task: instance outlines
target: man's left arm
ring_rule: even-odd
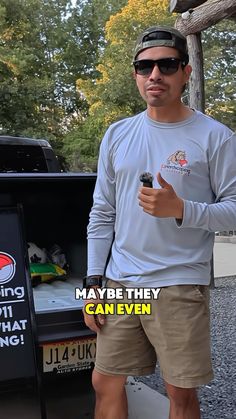
[[[211,232],[229,230],[234,230],[236,227],[236,167],[235,163],[236,159],[236,136],[234,135],[222,144],[222,146],[212,158],[210,164],[210,178],[213,191],[216,197],[216,203],[204,203],[181,199],[176,193],[172,185],[167,183],[162,177],[160,173],[156,177],[162,189],[154,189],[142,187],[139,194],[139,203],[143,210],[151,215],[162,218],[172,217],[176,219],[177,225],[181,228],[200,228]]]

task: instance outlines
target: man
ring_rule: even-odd
[[[230,129],[209,117],[184,105],[181,96],[191,74],[186,40],[175,28],[153,27],[144,31],[138,39],[134,56],[134,67],[136,83],[142,97],[147,104],[146,111],[111,125],[101,143],[97,180],[88,230],[88,268],[87,287],[101,287],[101,278],[104,274],[108,278],[107,287],[160,288],[158,298],[152,301],[152,315],[121,315],[95,316],[85,313],[85,323],[97,333],[97,355],[93,379],[96,396],[95,419],[127,419],[128,415],[125,385],[127,375],[142,375],[152,373],[158,360],[170,402],[170,419],[200,419],[200,411],[196,391],[198,386],[208,383],[213,377],[210,352],[209,303],[208,287],[210,280],[210,267],[215,231],[236,229],[236,174],[235,169],[236,137]],[[142,172],[157,174],[152,187],[142,187],[139,178]]]

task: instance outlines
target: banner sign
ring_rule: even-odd
[[[35,359],[35,345],[32,328],[32,314],[34,310],[32,296],[25,266],[25,251],[23,242],[21,222],[20,214],[17,208],[0,209],[0,381],[9,380],[18,378],[31,377],[35,376],[36,372]]]

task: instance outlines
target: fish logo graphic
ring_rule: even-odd
[[[4,284],[8,282],[14,277],[16,269],[16,262],[14,258],[10,255],[9,254],[4,252],[0,252],[0,285]]]
[[[173,164],[178,165],[182,167],[187,165],[188,161],[186,159],[186,152],[181,150],[178,150],[170,156],[167,160],[168,164]]]

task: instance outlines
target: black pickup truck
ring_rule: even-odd
[[[52,281],[42,281],[36,285],[30,283],[34,302],[37,338],[40,346],[44,373],[50,375],[59,375],[78,372],[92,367],[94,358],[96,345],[95,337],[83,322],[82,307],[83,301],[75,299],[75,287],[82,287],[82,279],[86,274],[86,230],[96,176],[92,174],[62,172],[55,154],[47,141],[23,138],[7,137],[0,136],[0,209],[20,207],[23,215],[23,238],[25,249],[29,242],[36,243],[38,247],[47,249],[56,244],[62,249],[66,257],[67,266],[65,275]],[[29,262],[27,254],[20,262],[25,265],[25,269],[29,272]],[[3,336],[0,329],[0,341]],[[0,236],[2,228],[0,223]]]
[[[0,136],[0,173],[30,173],[62,172],[57,158],[49,142],[43,139],[35,139],[20,137],[4,136]]]

